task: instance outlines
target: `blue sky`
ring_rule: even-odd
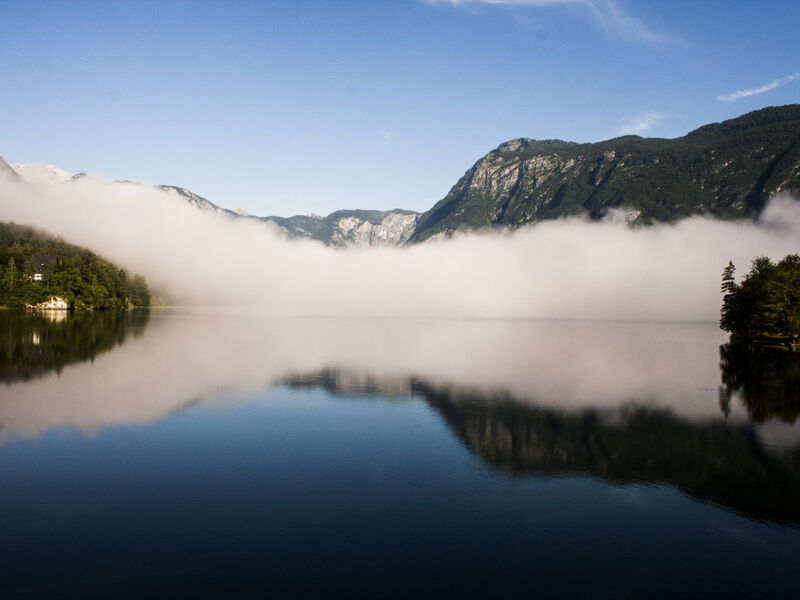
[[[800,102],[800,3],[793,1],[498,0],[292,1],[236,2],[49,2],[0,0],[0,50],[4,59],[0,90],[0,155],[10,162],[49,163],[73,172],[85,171],[106,177],[183,186],[225,207],[242,207],[254,214],[326,213],[339,208],[408,208],[423,210],[439,199],[478,158],[507,139],[522,137],[596,141],[627,133],[661,137],[677,137],[707,122],[720,121],[761,107]]]

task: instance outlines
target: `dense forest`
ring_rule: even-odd
[[[719,326],[738,340],[765,340],[797,344],[800,337],[800,255],[792,254],[787,256],[776,264],[766,257],[759,257],[753,261],[751,270],[739,284],[734,280],[735,266],[731,261],[723,272],[721,289],[724,295]]]
[[[131,276],[123,270],[86,249],[68,244],[63,240],[30,227],[9,223],[0,223],[0,307],[11,308],[22,308],[46,301],[52,297],[61,297],[74,309],[121,309],[147,307],[150,303],[150,293],[145,279],[140,275]]]

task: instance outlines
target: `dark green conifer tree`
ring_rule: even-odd
[[[787,256],[776,264],[766,257],[759,257],[753,261],[751,270],[738,285],[734,278],[735,267],[731,261],[723,272],[721,290],[724,294],[720,318],[720,327],[737,338],[750,339],[758,338],[784,340],[796,343],[800,334],[800,256],[794,254]]]

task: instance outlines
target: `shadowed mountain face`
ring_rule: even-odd
[[[800,508],[796,501],[800,492],[800,446],[778,451],[765,447],[751,425],[715,420],[693,421],[682,418],[669,410],[631,404],[618,409],[566,411],[521,401],[504,392],[488,393],[431,384],[419,379],[386,378],[331,370],[289,378],[285,383],[292,387],[321,387],[334,394],[349,395],[383,394],[395,397],[420,396],[439,414],[467,448],[490,466],[516,476],[553,476],[586,475],[621,484],[664,484],[674,486],[692,497],[724,506],[752,518],[800,525]],[[764,416],[781,418],[785,406],[776,414],[763,404]],[[800,398],[794,397],[794,408],[800,407]],[[737,368],[743,372],[747,367],[741,362]]]

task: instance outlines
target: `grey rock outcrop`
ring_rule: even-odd
[[[363,248],[377,246],[398,246],[404,244],[411,236],[415,230],[419,216],[416,212],[396,209],[388,211],[352,210],[337,211],[325,217],[314,215],[300,215],[286,218],[278,217],[264,217],[263,220],[274,223],[291,238],[307,238],[319,240],[330,246],[340,248]]]
[[[16,180],[20,180],[19,174],[0,156],[0,176],[9,179]]]

